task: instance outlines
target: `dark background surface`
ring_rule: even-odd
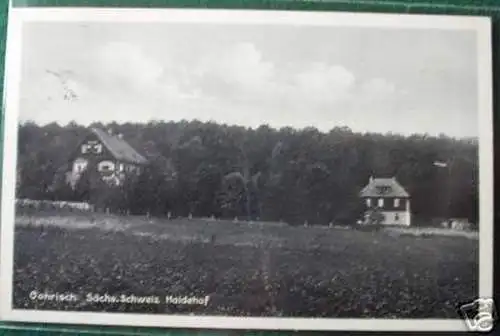
[[[324,1],[320,2],[296,1],[266,1],[250,0],[246,1],[226,0],[212,0],[208,1],[192,0],[172,0],[168,1],[154,0],[122,0],[118,3],[108,0],[79,1],[75,0],[22,0],[13,2],[15,6],[79,6],[94,7],[98,6],[115,7],[158,7],[213,8],[256,9],[275,9],[325,11],[377,12],[398,13],[467,15],[489,16],[493,18],[494,25],[493,32],[494,99],[494,121],[496,126],[498,118],[498,107],[496,103],[496,95],[498,87],[499,58],[497,48],[500,37],[500,1],[491,0],[487,1],[468,1],[464,0],[446,1],[408,1],[404,0],[386,1]],[[115,334],[119,335],[136,334],[187,335],[193,334],[210,335],[230,335],[243,334],[266,335],[277,334],[281,335],[294,333],[292,332],[261,332],[239,331],[185,330],[154,330],[130,328],[117,328],[40,325],[7,324],[0,327],[0,335],[43,335],[72,334],[76,335],[91,334]],[[0,63],[4,64],[5,48],[5,38],[7,22],[7,4],[3,2],[0,9],[1,16],[0,25],[0,33],[2,38],[0,42]],[[298,334],[314,334],[365,335],[370,333],[364,332],[301,332]],[[394,334],[415,335],[419,333],[397,333],[377,332],[378,335],[389,335]],[[500,214],[497,209],[495,196],[495,214],[494,219],[496,223]],[[494,137],[495,147],[498,140],[496,128]],[[498,160],[495,156],[495,174],[498,166]],[[439,333],[443,335],[455,335],[458,333]],[[498,276],[495,271],[495,285],[498,281]],[[494,266],[498,263],[498,257],[494,259]],[[497,183],[495,178],[495,191],[497,188]],[[499,298],[496,294],[495,298],[498,303]]]

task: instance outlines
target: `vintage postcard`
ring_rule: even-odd
[[[9,17],[5,96],[1,236],[1,318],[8,321],[20,321],[168,327],[319,330],[485,330],[491,327],[492,289],[492,155],[492,80],[490,19],[474,17],[235,10],[14,8]]]

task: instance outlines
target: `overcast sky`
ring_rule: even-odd
[[[477,136],[477,67],[475,33],[461,31],[413,30],[324,27],[257,26],[159,23],[29,23],[24,26],[23,60],[20,117],[22,121],[31,120],[41,123],[58,122],[64,124],[72,120],[85,125],[95,121],[108,122],[196,119],[251,126],[263,125],[300,127],[313,126],[325,131],[337,126],[347,126],[356,131],[444,134],[455,136]],[[68,88],[76,93],[77,99],[65,100],[63,96]]]

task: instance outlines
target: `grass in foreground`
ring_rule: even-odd
[[[16,229],[14,282],[14,304],[16,308],[151,313],[190,313],[210,315],[277,316],[292,317],[457,318],[456,304],[474,299],[477,295],[478,261],[478,241],[461,237],[432,237],[392,236],[382,232],[366,232],[308,227],[276,227],[196,220],[151,221],[130,217],[88,218],[83,215],[77,218],[65,216],[45,218],[46,223],[61,221],[60,225],[18,225]],[[210,296],[208,306],[106,304],[33,302],[28,297],[32,290],[59,292],[69,291],[80,294],[97,293],[171,296]],[[100,229],[103,223],[114,230]],[[72,228],[73,223],[80,223],[79,229]]]

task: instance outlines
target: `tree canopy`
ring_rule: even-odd
[[[256,129],[200,121],[156,122],[147,123],[101,124],[92,125],[122,133],[124,139],[150,160],[151,164],[142,174],[119,188],[109,188],[104,192],[88,189],[88,183],[81,182],[74,193],[69,191],[56,179],[66,168],[67,160],[87,131],[85,127],[72,123],[64,127],[54,123],[42,126],[30,122],[19,125],[17,197],[35,199],[75,199],[112,204],[118,209],[132,213],[149,213],[159,215],[187,216],[249,219],[267,221],[283,221],[294,224],[352,223],[359,214],[359,192],[368,182],[369,177],[395,177],[411,195],[413,217],[426,221],[437,218],[452,217],[468,218],[476,223],[478,219],[478,144],[476,139],[457,139],[441,136],[356,133],[345,127],[337,128],[325,133],[313,128],[298,129],[286,128],[277,129],[264,125]]]

